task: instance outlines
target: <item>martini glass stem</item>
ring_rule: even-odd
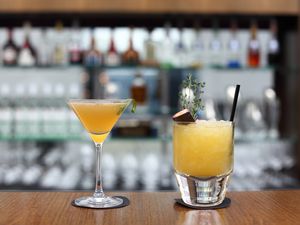
[[[101,198],[105,197],[105,195],[103,191],[102,182],[101,164],[101,157],[102,153],[103,143],[97,143],[95,144],[96,146],[96,179],[95,192],[93,196],[96,198]]]

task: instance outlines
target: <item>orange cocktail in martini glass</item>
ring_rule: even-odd
[[[121,198],[113,197],[106,196],[103,191],[102,185],[101,174],[101,169],[100,165],[103,142],[104,142],[107,136],[126,108],[132,101],[132,99],[108,99],[104,100],[90,99],[76,99],[69,101],[69,105],[73,110],[87,131],[94,142],[96,147],[97,160],[96,167],[96,182],[95,191],[93,196],[83,197],[79,198],[74,201],[75,205],[91,208],[108,208],[120,205],[124,202]]]

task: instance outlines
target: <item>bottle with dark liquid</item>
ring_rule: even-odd
[[[105,64],[109,66],[116,66],[120,65],[121,61],[120,56],[116,50],[114,41],[113,30],[111,33],[110,41],[110,45],[107,53],[105,57]]]
[[[260,63],[260,44],[257,38],[257,24],[254,22],[252,22],[250,34],[251,35],[248,47],[248,66],[251,67],[259,67]]]
[[[147,102],[147,86],[145,80],[140,72],[137,72],[131,86],[131,97],[135,100],[138,105],[145,105]]]
[[[8,39],[4,45],[3,48],[3,64],[7,66],[12,66],[17,64],[18,54],[19,50],[14,41],[13,40],[13,31],[10,27],[7,31],[8,35]]]
[[[21,66],[33,66],[36,64],[37,60],[37,56],[36,52],[31,43],[30,40],[29,33],[30,35],[30,26],[32,26],[28,23],[27,22],[24,26],[24,30],[25,36],[24,42],[22,47],[20,50],[18,60],[18,64]]]
[[[277,65],[279,60],[279,43],[277,37],[277,24],[275,20],[272,20],[270,25],[270,29],[271,37],[268,43],[268,56],[267,54],[268,60],[268,64],[273,67]]]
[[[127,50],[123,53],[122,58],[122,63],[125,65],[138,65],[140,61],[139,57],[139,53],[135,50],[133,46],[132,35],[132,28],[130,32],[129,42],[129,46]]]
[[[87,51],[86,52],[84,58],[84,64],[87,66],[98,66],[102,64],[102,56],[101,52],[97,49],[96,45],[96,41],[94,35],[94,33],[91,34],[90,49]]]

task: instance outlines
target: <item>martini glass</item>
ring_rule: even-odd
[[[93,208],[109,208],[117,206],[122,204],[123,200],[121,198],[113,197],[106,196],[103,191],[102,183],[101,170],[101,155],[102,151],[103,143],[113,127],[127,107],[132,101],[132,99],[107,99],[103,100],[89,99],[75,99],[73,100],[69,100],[68,104],[73,110],[82,124],[89,134],[91,138],[94,142],[96,147],[96,180],[95,191],[92,196],[81,197],[74,200],[75,205],[84,207]]]

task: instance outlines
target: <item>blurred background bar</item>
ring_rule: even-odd
[[[0,5],[0,190],[89,190],[94,188],[94,146],[78,120],[66,103],[69,98],[135,98],[138,105],[136,114],[125,113],[112,131],[104,147],[102,168],[105,190],[176,190],[176,185],[172,165],[172,115],[179,110],[178,97],[181,81],[189,74],[206,83],[204,96],[205,110],[199,112],[200,118],[228,120],[236,83],[241,84],[241,92],[236,116],[235,139],[235,166],[229,190],[287,189],[300,187],[300,150],[299,143],[300,133],[299,110],[300,106],[299,53],[299,0],[254,0],[250,1],[234,0],[221,0],[217,3],[207,0],[163,0],[118,1],[66,0],[41,1],[10,0]]]

